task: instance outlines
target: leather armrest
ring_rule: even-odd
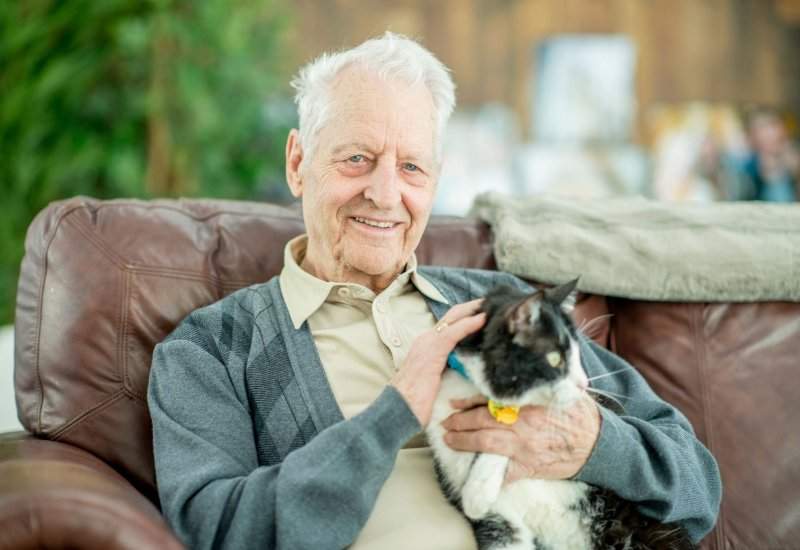
[[[97,548],[110,549],[179,549],[184,548],[171,531],[155,506],[112,468],[88,452],[67,444],[35,438],[27,434],[0,436],[0,549],[68,548],[81,549]]]

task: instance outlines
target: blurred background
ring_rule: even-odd
[[[459,104],[445,139],[446,157],[435,212],[465,215],[476,193],[491,190],[520,195],[547,193],[579,197],[639,195],[670,201],[760,200],[796,202],[800,169],[796,144],[800,106],[800,0],[52,0],[0,1],[0,312],[0,326],[12,324],[16,284],[26,228],[35,214],[50,202],[80,194],[101,198],[198,196],[281,202],[290,201],[283,178],[283,151],[286,133],[297,121],[288,82],[298,67],[323,51],[348,47],[389,30],[417,38],[453,70]],[[0,329],[0,358],[11,358],[11,328]]]

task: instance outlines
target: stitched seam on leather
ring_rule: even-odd
[[[709,414],[710,408],[710,397],[707,380],[707,358],[706,341],[703,329],[703,314],[706,304],[685,305],[689,310],[692,320],[697,370],[701,396],[703,422],[706,435],[706,440],[709,451],[713,454],[715,449],[713,427]],[[723,548],[724,537],[723,533],[724,525],[721,506],[715,531],[715,544],[719,549]]]
[[[69,220],[69,223],[83,235],[87,240],[91,244],[96,248],[111,262],[121,269],[126,269],[125,261],[118,254],[114,253],[112,249],[108,247],[104,240],[98,237],[93,227],[90,226],[79,220]]]
[[[185,277],[175,273],[159,273],[154,271],[138,269],[127,265],[121,272],[124,276],[123,289],[123,298],[120,308],[120,314],[118,322],[120,337],[116,352],[117,356],[117,364],[122,366],[122,373],[123,387],[130,397],[146,402],[146,396],[135,391],[129,374],[127,346],[130,334],[129,307],[132,300],[132,276],[137,274],[163,277],[168,278],[211,282],[216,286],[216,291],[220,298],[228,291],[233,291],[251,283],[243,283],[237,286],[217,280],[211,280],[207,277],[199,275]]]
[[[240,285],[239,287],[252,284],[252,281],[246,280],[228,280],[212,275],[207,275],[196,271],[184,270],[173,268],[132,264],[128,264],[125,268],[133,273],[146,275],[165,276],[182,279],[208,282],[220,286],[231,286]]]
[[[72,429],[83,421],[108,407],[126,395],[124,388],[120,388],[98,404],[75,417],[48,435],[51,440],[58,441]]]
[[[35,383],[39,396],[38,410],[35,429],[35,433],[43,433],[42,420],[44,396],[44,391],[41,379],[40,360],[40,347],[42,324],[42,307],[44,294],[45,284],[47,277],[49,250],[57,234],[61,224],[65,219],[69,215],[76,210],[86,206],[83,204],[76,204],[75,206],[66,209],[60,215],[54,224],[50,235],[44,248],[42,258],[42,274],[37,302],[37,314],[34,341],[35,356],[34,361],[35,379]]]
[[[128,388],[123,388],[123,390],[127,396],[133,400],[137,403],[145,407],[145,410],[149,412],[149,410],[146,405],[146,395],[141,395]]]
[[[82,222],[73,218],[68,218],[65,213],[58,222],[59,227],[62,221],[68,224],[75,229],[91,244],[113,264],[120,268],[123,274],[125,273],[125,265],[121,258],[116,254],[114,254],[96,234],[93,229]],[[73,420],[52,432],[51,437],[57,438],[71,427],[73,423],[78,420]],[[39,430],[42,431],[41,427],[42,421],[42,412],[44,408],[44,392],[42,388],[42,399],[39,406]],[[79,209],[89,210],[88,205],[84,203],[76,206],[68,211],[69,214]],[[48,251],[53,239],[58,231],[54,231],[50,242],[47,247]],[[39,361],[37,356],[37,373]],[[39,348],[37,339],[37,355]],[[116,392],[111,395],[115,395],[120,392]],[[41,292],[45,292],[42,287]],[[40,294],[40,303],[42,298]]]
[[[129,389],[128,365],[127,356],[128,326],[128,320],[129,304],[131,296],[131,273],[126,269],[123,274],[123,294],[120,306],[120,315],[118,327],[119,329],[119,337],[117,347],[117,365],[121,366],[123,385],[123,389]]]
[[[213,275],[207,275],[193,271],[167,267],[132,264],[114,252],[103,239],[99,238],[92,227],[79,220],[70,220],[70,223],[111,261],[123,269],[138,273],[149,274],[163,274],[193,280],[207,281],[217,285],[244,285],[251,284],[251,281],[229,281]],[[175,208],[157,207],[164,209],[186,214],[187,213]],[[192,218],[201,221],[214,216],[210,216],[203,218]],[[133,203],[128,206],[139,206]],[[115,205],[105,205],[106,208]],[[96,210],[103,209],[103,205]],[[229,212],[236,215],[236,212]],[[285,219],[294,219],[288,217]]]
[[[128,339],[128,315],[131,292],[131,273],[137,273],[159,275],[167,273],[173,278],[211,282],[217,289],[217,294],[221,293],[219,288],[224,285],[223,281],[217,277],[204,275],[194,272],[174,270],[163,268],[129,265],[117,254],[110,249],[104,240],[98,237],[93,228],[77,220],[69,220],[70,224],[74,227],[111,262],[119,268],[123,277],[123,296],[120,306],[120,314],[118,320],[119,337],[117,347],[117,365],[120,365],[123,383],[123,387],[133,396],[139,397],[137,393],[131,389],[131,384],[128,372],[128,357],[126,352]]]
[[[129,316],[129,305],[132,300],[131,282],[132,274],[129,270],[124,270],[124,288],[123,299],[120,308],[120,342],[117,349],[118,359],[118,364],[122,365],[123,391],[130,397],[138,401],[146,402],[146,396],[135,391],[128,372],[128,343],[130,323],[128,322]]]
[[[253,217],[262,217],[272,219],[299,221],[303,219],[291,214],[284,215],[271,213],[247,212],[232,210],[217,210],[201,217],[182,208],[170,205],[165,203],[161,204],[144,203],[128,200],[115,200],[99,204],[96,209],[97,210],[119,207],[129,207],[141,208],[147,210],[167,210],[180,214],[197,221],[205,221],[221,215],[227,215]],[[204,204],[213,205],[224,201],[224,199],[211,201],[207,203],[200,201],[196,202],[184,201],[183,204]]]

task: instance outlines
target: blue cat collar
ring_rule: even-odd
[[[447,365],[452,369],[459,373],[463,377],[468,380],[470,379],[463,364],[458,358],[455,353],[456,352],[451,352],[448,356],[447,361]]]

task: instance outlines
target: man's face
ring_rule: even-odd
[[[340,75],[333,87],[333,102],[328,123],[319,133],[311,158],[304,158],[295,130],[290,134],[287,146],[287,179],[294,195],[303,197],[303,213],[309,240],[303,267],[322,280],[355,282],[379,290],[386,287],[403,268],[418,244],[428,220],[433,202],[439,167],[434,154],[435,125],[432,98],[423,84],[412,87],[396,81],[385,81],[356,69],[349,69]]]

